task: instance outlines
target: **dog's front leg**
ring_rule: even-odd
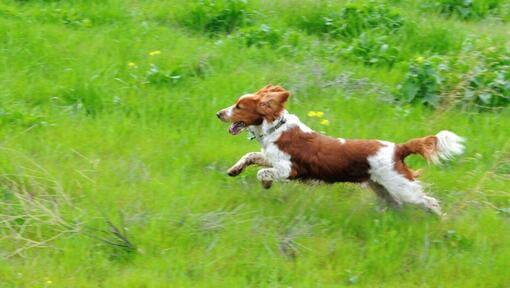
[[[251,152],[246,154],[235,164],[228,170],[228,175],[231,176],[236,176],[240,174],[247,166],[251,165],[270,166],[270,165],[264,155],[260,152]]]
[[[290,174],[290,168],[284,167],[275,166],[272,168],[267,168],[259,170],[257,174],[257,178],[262,184],[263,188],[268,189],[272,186],[273,181],[283,180],[284,179],[288,179],[288,178]]]

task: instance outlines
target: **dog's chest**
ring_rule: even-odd
[[[263,152],[266,159],[273,167],[283,166],[287,166],[290,165],[291,156],[283,151],[279,149],[279,147],[274,143],[270,142],[268,143],[264,143],[263,148]]]

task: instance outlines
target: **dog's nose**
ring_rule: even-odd
[[[218,118],[221,118],[221,112],[217,112],[216,115]]]

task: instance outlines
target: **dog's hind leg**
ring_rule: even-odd
[[[263,153],[259,152],[251,152],[246,154],[237,162],[232,167],[228,169],[228,172],[227,172],[229,176],[236,176],[240,174],[247,167],[251,165],[270,166],[270,165],[264,156]]]
[[[423,191],[421,184],[417,181],[410,180],[403,177],[396,177],[388,181],[382,183],[382,184],[393,198],[397,199],[404,203],[409,203],[418,205],[438,215],[439,216],[443,216],[440,205],[438,200],[432,197],[426,195]]]
[[[368,185],[371,190],[375,192],[379,199],[384,202],[393,207],[397,207],[401,206],[401,202],[397,199],[392,196],[385,187],[369,179],[368,184]]]
[[[383,143],[385,146],[372,156],[367,159],[370,165],[369,175],[371,180],[383,186],[390,195],[401,203],[410,203],[422,206],[424,208],[431,211],[440,216],[442,216],[441,209],[437,200],[425,194],[419,181],[414,180],[413,173],[408,170],[403,164],[402,162],[395,162],[395,144],[389,143]]]

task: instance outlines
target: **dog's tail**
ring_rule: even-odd
[[[434,135],[412,139],[403,144],[399,144],[396,151],[397,157],[402,160],[410,154],[420,154],[430,163],[437,164],[441,163],[441,160],[449,160],[455,156],[460,155],[464,152],[464,148],[463,142],[466,140],[452,132],[444,130]]]

